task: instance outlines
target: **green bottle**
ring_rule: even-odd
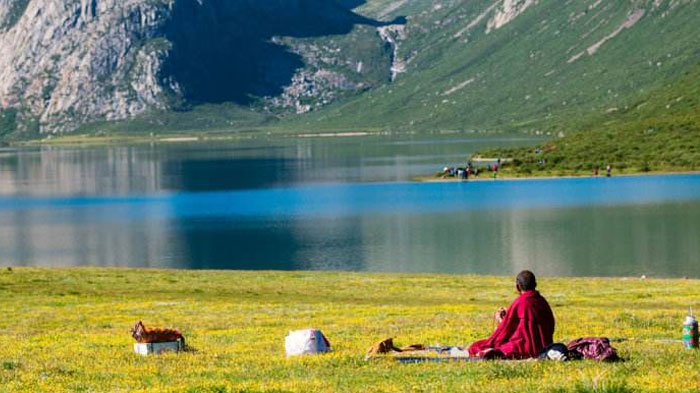
[[[698,321],[692,313],[692,308],[689,308],[689,313],[686,318],[683,324],[683,332],[682,339],[685,349],[697,349],[698,347],[699,334],[698,325]]]

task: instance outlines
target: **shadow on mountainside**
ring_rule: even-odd
[[[406,22],[403,18],[390,22],[382,22],[370,19],[354,13],[352,9],[364,3],[364,0],[180,0],[173,4],[173,16],[166,28],[165,35],[173,45],[172,51],[163,69],[165,75],[177,81],[183,90],[185,100],[194,104],[233,102],[247,105],[253,97],[279,95],[290,82],[295,72],[304,65],[302,57],[289,51],[287,47],[271,42],[273,37],[295,37],[300,38],[347,34],[357,25],[379,26]]]

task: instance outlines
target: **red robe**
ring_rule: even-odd
[[[481,356],[483,350],[492,349],[500,351],[506,358],[515,359],[520,359],[537,357],[543,348],[553,343],[553,335],[555,323],[552,311],[546,300],[536,291],[523,291],[508,309],[505,317],[494,332],[490,338],[475,342],[468,349],[471,356]]]

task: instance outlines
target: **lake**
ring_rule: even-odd
[[[449,137],[382,137],[334,138],[223,143],[165,144],[99,147],[0,148],[0,266],[119,266],[199,269],[324,270],[512,274],[527,267],[542,275],[575,276],[627,276],[700,277],[700,175],[687,175],[418,183],[409,181],[414,176],[432,173],[447,164],[459,164],[469,153],[491,146],[517,146],[534,142],[528,139],[482,138],[461,135]]]

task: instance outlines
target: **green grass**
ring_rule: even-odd
[[[242,130],[264,126],[274,120],[273,117],[261,114],[234,104],[224,104],[220,105],[202,105],[187,111],[153,111],[129,120],[113,122],[97,122],[86,124],[75,130],[72,134],[112,135],[117,134],[125,135],[132,134],[167,134],[207,132]]]
[[[700,66],[696,65],[684,73],[678,80],[653,90],[625,109],[591,119],[579,132],[560,138],[556,138],[537,146],[515,149],[497,149],[481,152],[482,156],[514,158],[513,164],[505,167],[503,172],[517,176],[571,174],[591,174],[595,167],[602,169],[609,164],[619,173],[694,171],[700,170],[700,101],[697,96],[700,91]]]
[[[13,108],[6,109],[0,109],[0,138],[7,134],[14,132],[16,129],[17,110]]]
[[[583,128],[610,111],[633,107],[641,97],[674,81],[699,61],[700,55],[697,40],[689,42],[696,34],[697,24],[691,21],[700,10],[694,2],[673,7],[665,1],[656,9],[651,1],[597,3],[597,9],[587,10],[595,1],[566,2],[553,0],[541,1],[500,29],[485,33],[488,16],[470,30],[465,30],[493,1],[469,1],[443,2],[441,8],[435,10],[431,1],[410,2],[396,13],[404,12],[410,16],[405,40],[400,43],[400,56],[408,61],[407,71],[394,82],[372,90],[354,99],[340,102],[314,114],[293,119],[294,124],[320,129],[341,127],[351,124],[357,127],[383,127],[388,130],[426,132],[433,130],[471,130],[502,132],[515,131],[556,135],[560,133],[569,134]],[[630,29],[624,29],[614,38],[608,41],[592,56],[585,55],[570,63],[570,58],[614,32],[636,9],[645,9],[646,15]],[[372,16],[388,3],[382,0],[373,0],[364,7]]]
[[[696,305],[698,281],[571,278],[540,278],[540,289],[552,306],[557,319],[555,340],[564,341],[587,335],[631,338],[615,345],[628,362],[608,365],[589,361],[566,363],[540,362],[399,365],[389,361],[364,362],[363,354],[372,342],[392,336],[398,344],[465,344],[488,335],[493,327],[489,317],[497,306],[508,304],[515,296],[512,277],[399,274],[230,272],[97,269],[16,269],[0,273],[0,392],[153,391],[193,392],[424,391],[495,391],[564,392],[691,391],[700,383],[699,352],[683,350],[679,343],[660,343],[659,339],[678,339],[687,305]],[[194,351],[145,358],[133,354],[129,326],[141,318],[148,325],[182,328]],[[324,356],[285,359],[283,338],[289,330],[309,327],[322,328],[334,346],[334,353]]]

